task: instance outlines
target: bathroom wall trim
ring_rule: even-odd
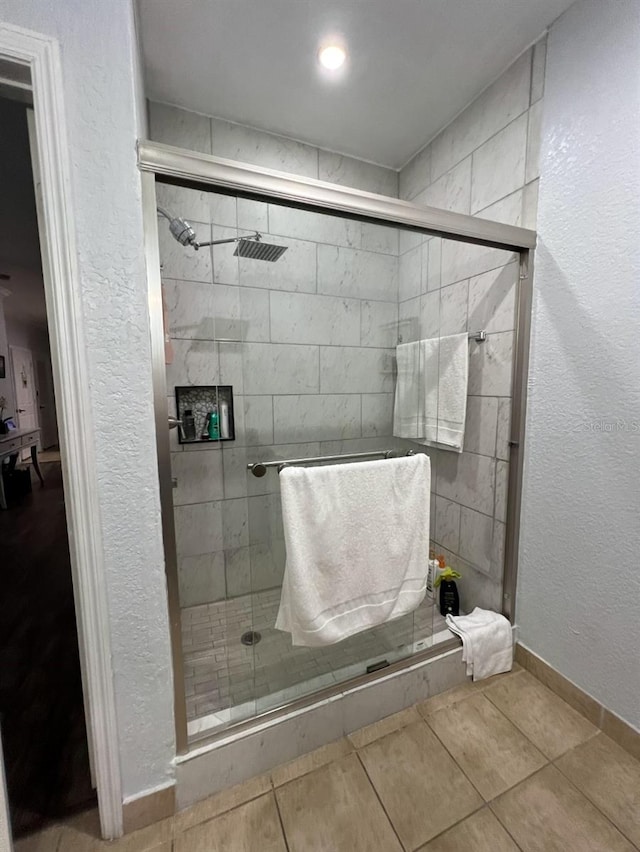
[[[419,205],[389,197],[194,152],[158,143],[138,141],[138,158],[142,176],[145,247],[148,281],[155,416],[162,516],[174,669],[174,700],[178,756],[199,746],[188,742],[181,642],[181,623],[173,512],[163,320],[155,183],[157,176],[177,185],[196,187],[289,205],[309,210],[370,221],[392,227],[399,226],[450,239],[518,252],[520,257],[520,274],[513,374],[513,402],[511,424],[511,449],[503,585],[503,613],[514,623],[522,475],[522,447],[524,439],[532,282],[532,258],[537,232],[474,217]],[[255,718],[226,730],[227,737],[234,730],[259,730],[264,720]],[[398,663],[397,677],[417,662],[414,655]],[[283,716],[299,705],[294,702],[278,710]],[[350,683],[341,685],[341,690],[351,687]]]
[[[515,659],[524,668],[531,672],[536,678],[565,701],[579,713],[633,756],[640,761],[640,732],[634,728],[581,688],[524,645],[517,643],[515,647]]]
[[[316,209],[342,216],[350,216],[372,221],[381,221],[390,226],[399,225],[433,235],[514,251],[534,248],[536,243],[535,231],[436,208],[416,205],[410,202],[309,178],[301,177],[274,170],[195,152],[154,142],[140,141],[138,145],[138,160],[140,169],[177,180],[216,186],[216,191],[274,200],[290,205]]]
[[[97,788],[102,834],[107,839],[123,834],[122,791],[115,696],[111,660],[111,647],[97,482],[97,466],[93,436],[81,294],[82,284],[78,268],[70,177],[71,171],[59,45],[56,40],[18,27],[0,24],[0,58],[30,68],[35,118],[37,165],[41,180],[41,207],[38,218],[60,442],[70,552],[89,743]]]

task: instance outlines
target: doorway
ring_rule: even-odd
[[[0,97],[0,178],[3,188],[0,205],[0,275],[3,281],[0,302],[0,355],[7,366],[0,381],[1,415],[0,454],[6,508],[0,508],[0,536],[3,554],[3,593],[0,600],[0,716],[11,822],[14,838],[41,828],[49,822],[95,805],[85,714],[62,467],[57,440],[57,424],[35,190],[27,115],[28,103]]]

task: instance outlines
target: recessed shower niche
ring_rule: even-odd
[[[222,385],[218,386],[175,386],[176,409],[179,423],[178,440],[180,444],[204,443],[235,440],[235,428],[232,385]]]

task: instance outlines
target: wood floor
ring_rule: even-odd
[[[94,800],[90,779],[70,563],[60,463],[42,465],[46,485],[42,489],[33,474],[33,491],[18,505],[0,513],[0,566],[2,589],[0,605],[0,716],[14,837],[92,804]]]

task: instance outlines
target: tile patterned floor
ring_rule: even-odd
[[[111,844],[96,840],[97,819],[94,812],[50,829],[46,833],[18,842],[16,852],[234,852],[530,852],[634,852],[640,848],[640,763],[523,669],[479,683],[464,685],[385,719],[237,787],[218,794],[175,816]]]
[[[269,696],[296,689],[296,697],[365,672],[367,665],[382,659],[396,659],[407,654],[418,639],[424,639],[445,628],[444,620],[431,601],[426,600],[414,613],[325,648],[292,647],[289,635],[274,628],[280,600],[280,588],[218,602],[182,609],[182,631],[188,720],[256,700],[261,701],[260,711],[266,709]],[[253,647],[244,646],[240,640],[243,633],[252,629],[261,633],[261,641]]]

